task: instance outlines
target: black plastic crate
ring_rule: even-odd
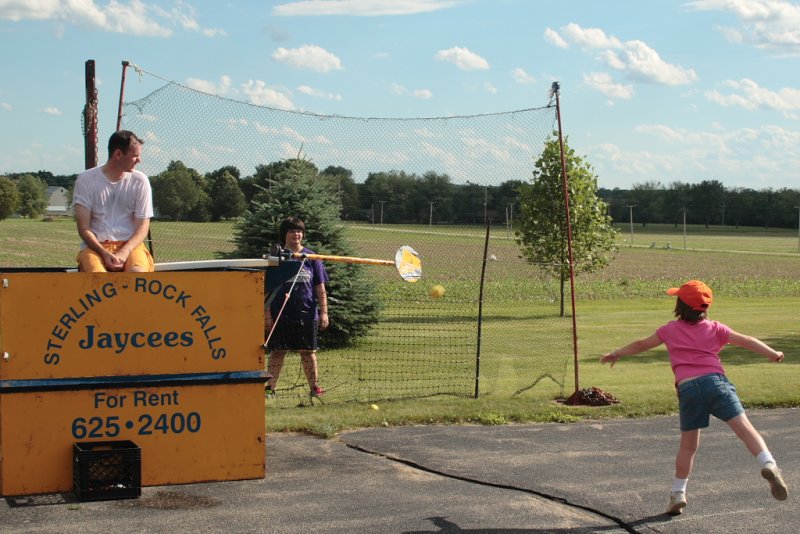
[[[141,496],[141,449],[131,441],[115,441],[85,442],[73,443],[73,474],[74,492],[80,501],[92,501],[135,498]]]

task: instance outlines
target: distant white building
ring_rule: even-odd
[[[44,215],[72,215],[72,207],[68,205],[68,190],[59,186],[47,186],[46,197],[48,204]]]

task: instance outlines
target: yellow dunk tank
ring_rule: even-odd
[[[261,478],[265,475],[265,423],[263,388],[265,382],[263,340],[264,272],[221,271],[207,272],[103,273],[27,272],[0,272],[0,495],[9,496],[64,492],[73,489],[73,447],[74,443],[129,440],[141,448],[141,482],[144,486]]]

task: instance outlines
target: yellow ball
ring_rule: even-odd
[[[375,410],[379,410],[379,406],[376,404],[371,404],[370,407],[370,409]]]
[[[445,288],[441,285],[433,285],[430,290],[430,294],[431,298],[436,299],[438,299],[442,297],[445,293]]]

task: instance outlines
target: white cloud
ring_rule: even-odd
[[[640,138],[654,137],[656,142],[653,146],[664,146],[663,151],[649,150],[629,150],[612,143],[605,143],[591,147],[588,156],[598,170],[598,174],[605,182],[614,181],[613,176],[627,176],[635,181],[654,180],[662,181],[712,179],[728,180],[732,176],[746,177],[746,182],[729,184],[735,187],[774,187],[775,177],[786,175],[786,168],[795,168],[800,162],[800,130],[790,130],[774,125],[765,125],[755,128],[728,129],[715,126],[710,131],[676,128],[661,124],[645,124],[634,129]]]
[[[241,118],[238,119],[232,118],[224,120],[224,125],[225,123],[229,129],[236,129],[239,127],[246,127],[249,123],[247,119]]]
[[[594,163],[601,171],[601,176],[611,174],[646,178],[663,173],[672,173],[678,161],[675,157],[668,155],[661,155],[646,151],[626,151],[612,143],[603,143],[590,148],[590,152]]]
[[[515,149],[521,150],[526,152],[530,152],[531,148],[528,144],[521,141],[517,138],[510,136],[505,136],[502,140],[508,145]]]
[[[178,27],[191,32],[199,32],[207,36],[225,35],[224,30],[202,28],[196,18],[195,9],[190,5],[181,1],[176,2],[170,10],[153,3],[146,3],[141,0],[111,1],[103,5],[96,5],[94,0],[73,0],[69,1],[49,0],[0,0],[0,18],[16,22],[24,20],[47,20],[56,23],[59,36],[64,34],[65,26],[72,25],[102,31],[152,37],[169,37],[174,33],[172,28]]]
[[[489,82],[484,83],[484,88],[488,93],[493,94],[497,94],[498,91],[496,86],[495,86]]]
[[[248,102],[252,104],[290,110],[295,108],[290,97],[282,90],[268,86],[263,80],[251,80],[236,86],[230,76],[223,74],[218,82],[194,78],[186,79],[186,85],[191,88],[205,93]],[[235,118],[227,123],[229,127],[233,127],[237,124]]]
[[[226,75],[221,75],[219,83],[193,78],[186,79],[186,85],[191,88],[206,93],[221,96],[226,96],[232,91],[232,79]]]
[[[460,140],[468,148],[467,153],[472,159],[478,159],[484,156],[489,156],[494,160],[500,162],[509,162],[511,154],[506,148],[499,146],[485,139],[477,137],[465,137]]]
[[[698,79],[696,72],[692,69],[688,69],[665,62],[658,53],[642,41],[635,40],[626,42],[620,51],[608,50],[604,56],[609,66],[616,69],[624,71],[634,78],[642,81],[671,86],[690,84]]]
[[[335,55],[316,45],[305,45],[294,49],[288,49],[281,47],[274,52],[271,57],[275,60],[295,68],[312,70],[318,72],[328,72],[332,70],[343,70],[341,60]]]
[[[393,82],[391,85],[391,93],[396,95],[403,96],[411,96],[415,98],[424,100],[432,98],[433,94],[430,90],[426,89],[422,89],[410,90],[403,86],[399,84]]]
[[[273,8],[272,14],[279,16],[322,16],[339,15],[362,16],[385,16],[408,15],[431,12],[457,6],[465,0],[299,0],[278,5]]]
[[[761,109],[773,109],[782,112],[791,118],[798,118],[791,112],[800,111],[800,90],[792,88],[782,88],[777,91],[773,91],[759,86],[755,81],[748,79],[737,80],[726,80],[722,85],[734,92],[725,94],[716,89],[705,92],[706,99],[726,107],[739,107],[750,110]]]
[[[206,37],[210,37],[211,38],[219,36],[227,36],[227,32],[223,29],[211,28],[203,28],[199,30],[202,35]]]
[[[603,30],[596,28],[583,28],[573,22],[561,28],[562,34],[557,35],[566,42],[576,44],[589,53],[593,53],[609,67],[623,72],[632,79],[652,83],[664,85],[681,85],[693,83],[699,78],[694,70],[671,64],[663,60],[656,51],[640,40],[622,41],[616,37],[607,35]],[[553,35],[549,40],[554,43],[558,42]]]
[[[61,115],[63,114],[61,110],[56,107],[49,106],[42,109],[43,112],[52,115],[56,116]]]
[[[13,108],[14,107],[10,104],[6,102],[0,102],[0,108],[4,109],[2,110],[11,111]]]
[[[597,72],[583,75],[583,80],[585,84],[608,97],[622,99],[631,99],[634,95],[634,89],[632,85],[623,85],[615,82],[608,73]]]
[[[60,7],[58,0],[41,0],[37,1],[23,0],[3,0],[0,4],[0,18],[17,22],[23,20],[44,20],[53,17]]]
[[[568,40],[580,46],[591,49],[622,48],[622,42],[614,36],[607,36],[603,30],[595,28],[584,28],[574,23],[570,23],[561,29]]]
[[[486,70],[490,68],[489,64],[485,59],[466,48],[456,46],[446,50],[439,50],[434,58],[439,61],[445,61],[453,63],[461,70]]]
[[[274,137],[286,137],[299,142],[305,142],[306,138],[298,133],[296,130],[285,125],[281,128],[271,127],[255,121],[254,126],[257,132]]]
[[[249,80],[241,85],[241,90],[251,104],[273,107],[281,109],[290,110],[295,108],[290,98],[282,92],[267,86],[265,82],[260,80]]]
[[[730,41],[740,43],[748,43],[758,48],[794,56],[800,55],[800,5],[786,0],[694,0],[685,5],[690,9],[700,11],[729,11],[737,17],[741,24],[741,28],[721,27],[717,29]]]
[[[428,142],[422,142],[420,148],[422,153],[427,155],[443,163],[444,168],[453,169],[461,167],[462,163],[457,155],[447,151],[438,146]]]
[[[516,68],[511,71],[512,77],[516,83],[525,85],[528,84],[533,84],[536,82],[535,78],[527,73],[524,69],[520,68]]]
[[[436,138],[440,136],[433,133],[430,129],[426,128],[417,128],[413,130],[414,135],[419,137],[430,138]]]
[[[330,100],[342,101],[342,96],[338,94],[328,93],[319,89],[316,89],[306,85],[302,85],[297,87],[297,91],[304,94],[314,97]]]
[[[681,142],[684,134],[673,129],[673,128],[662,125],[643,125],[638,127],[634,130],[638,133],[650,133],[656,135],[665,141],[672,142]]]
[[[544,39],[548,42],[559,48],[566,49],[570,46],[556,31],[548,27],[544,33]]]

